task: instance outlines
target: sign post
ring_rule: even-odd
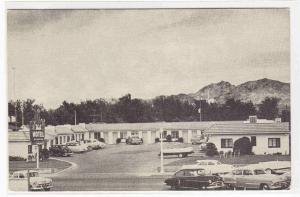
[[[39,154],[40,150],[39,149],[39,145],[43,145],[45,136],[45,120],[41,119],[40,116],[40,112],[38,109],[35,113],[34,120],[30,121],[30,136],[31,144],[36,146],[35,147],[36,151],[37,169],[39,168]]]

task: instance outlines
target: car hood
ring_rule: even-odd
[[[43,177],[30,177],[30,183],[38,182],[36,183],[40,184],[43,184],[52,182],[52,179]]]

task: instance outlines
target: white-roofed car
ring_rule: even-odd
[[[82,143],[81,144],[77,142],[73,141],[69,142],[65,145],[74,153],[82,153],[88,151],[88,146]]]
[[[265,173],[271,174],[278,175],[284,178],[284,179],[290,186],[291,176],[291,162],[289,161],[270,161],[266,162],[260,162],[256,164],[251,164],[246,166],[253,168],[260,168],[265,170],[267,172]]]
[[[284,178],[278,175],[272,174],[267,173],[264,169],[254,168],[245,166],[245,167],[238,168],[234,170],[230,173],[223,175],[222,175],[224,183],[228,188],[234,188],[255,189],[266,190],[277,189],[284,189],[288,187],[288,184]]]
[[[204,169],[212,174],[225,174],[231,172],[234,168],[232,165],[228,164],[224,164],[220,162],[217,160],[198,160],[197,159],[196,164],[188,165],[184,165],[183,164],[182,169],[195,168],[200,168],[198,167],[204,168]]]
[[[84,140],[84,144],[85,144],[92,149],[97,150],[97,149],[101,149],[105,147],[105,144],[96,139],[91,139],[93,140]]]
[[[11,176],[9,179],[9,189],[12,191],[28,191],[28,188],[30,192],[31,191],[48,191],[53,187],[52,180],[53,179],[42,177],[40,177],[38,172],[36,171],[30,170],[29,173],[29,179],[30,179],[29,183],[29,189],[28,187],[28,172],[27,170],[23,170],[21,171],[15,171]]]

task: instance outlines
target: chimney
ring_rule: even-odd
[[[257,116],[249,116],[249,123],[257,123]]]
[[[84,128],[86,128],[86,124],[84,123],[79,123],[78,125]]]
[[[275,123],[281,123],[282,121],[280,117],[276,118],[275,119]]]

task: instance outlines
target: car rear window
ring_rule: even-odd
[[[254,171],[255,175],[265,174],[267,173],[263,170],[261,169],[257,169],[255,170]]]

